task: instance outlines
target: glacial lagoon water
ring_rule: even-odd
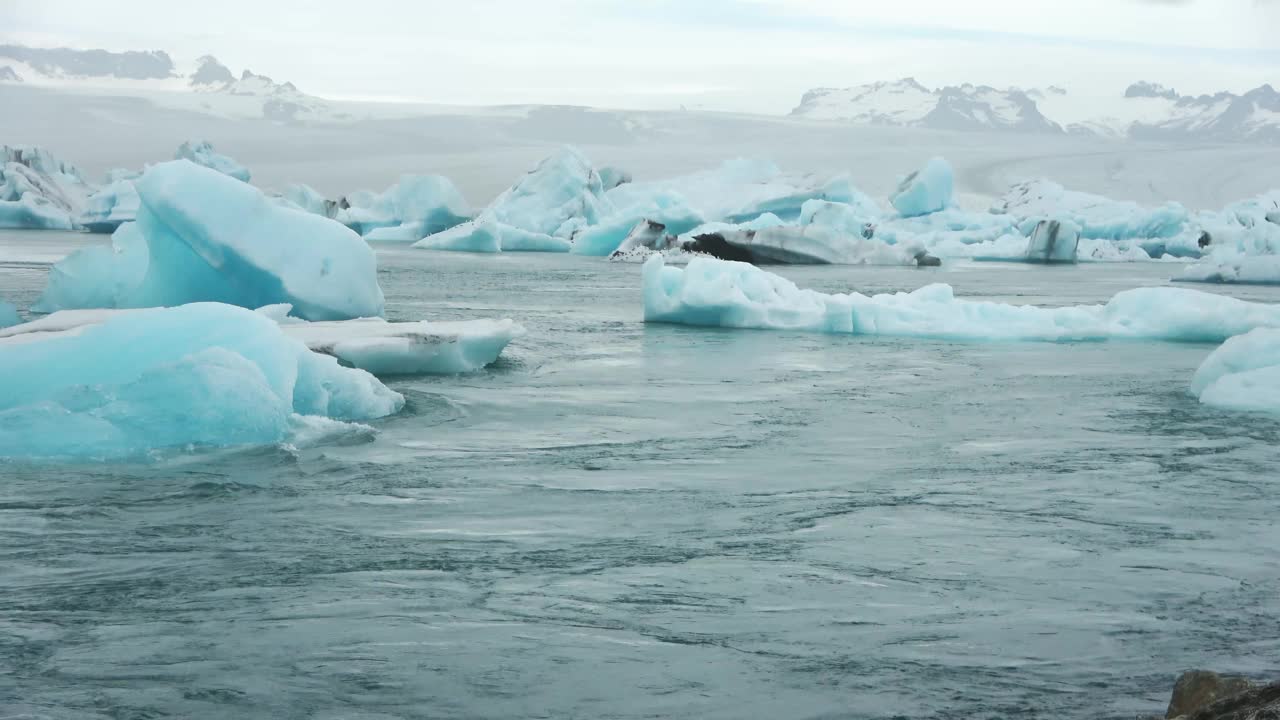
[[[1097,718],[1161,712],[1176,673],[1194,667],[1274,676],[1280,654],[1280,525],[1276,525],[1280,419],[1206,409],[1185,393],[1191,374],[1213,346],[1154,342],[1064,343],[963,343],[643,325],[638,266],[548,254],[480,256],[379,247],[380,277],[392,319],[513,317],[530,330],[486,373],[392,380],[409,407],[367,433],[319,446],[169,455],[144,463],[67,466],[0,465],[0,717],[67,718]],[[834,267],[781,269],[804,288],[882,292],[948,281],[961,296],[1044,305],[1102,302],[1123,288],[1163,284],[1182,266],[1153,264],[1062,267],[961,263],[939,269]],[[74,247],[103,237],[0,231],[0,296],[25,308],[38,296],[50,263]],[[1216,288],[1212,291],[1280,303],[1280,288]]]

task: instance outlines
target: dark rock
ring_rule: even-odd
[[[915,257],[915,259],[918,267],[938,267],[942,265],[940,258],[931,255],[926,252],[922,252]]]
[[[1224,699],[1233,699],[1257,686],[1244,678],[1219,675],[1210,671],[1194,670],[1182,674],[1176,682],[1165,718],[1169,719],[1186,717],[1198,720],[1245,720],[1249,718],[1280,717],[1280,704],[1272,708],[1276,715],[1243,715],[1231,714],[1237,709],[1255,707],[1256,703],[1247,703],[1243,705],[1232,705],[1232,711],[1206,713],[1219,705]],[[1276,689],[1272,704],[1280,700],[1280,686],[1270,686]]]
[[[1207,231],[1202,231],[1198,239],[1198,244],[1199,248],[1204,249],[1208,247],[1212,242],[1212,235]]]

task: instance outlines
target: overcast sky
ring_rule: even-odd
[[[1185,92],[1238,91],[1280,78],[1280,0],[898,0],[870,3],[853,0],[391,0],[223,0],[193,3],[170,0],[0,0],[0,40],[32,45],[167,50],[180,62],[210,52],[237,72],[246,68],[297,84],[304,91],[332,98],[405,99],[468,104],[540,102],[640,108],[694,107],[771,112],[787,112],[807,87],[851,85],[912,75],[928,85],[968,82],[1005,86],[1065,85],[1073,90],[1117,92],[1136,79],[1168,83]]]

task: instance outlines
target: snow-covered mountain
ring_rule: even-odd
[[[9,44],[0,46],[0,84],[15,83],[86,92],[121,91],[190,96],[191,102],[171,102],[166,104],[189,105],[210,113],[235,117],[259,117],[278,122],[342,119],[346,116],[323,99],[303,93],[290,82],[277,83],[268,77],[245,70],[238,78],[212,55],[200,57],[188,68],[183,68],[165,51],[139,51],[113,52],[99,49],[37,48]]]
[[[1132,84],[1123,95],[1106,99],[1102,106],[1082,100],[1055,86],[1044,90],[998,89],[987,86],[966,85],[929,89],[910,77],[896,82],[882,82],[842,89],[823,88],[807,91],[791,116],[811,119],[847,121],[852,123],[957,130],[1089,134],[1120,138],[1179,141],[1248,142],[1280,143],[1280,93],[1267,84],[1239,95],[1227,92],[1198,96],[1181,95],[1173,89],[1147,81]]]
[[[1126,90],[1124,103],[1132,106],[1141,104],[1145,112],[1129,128],[1129,136],[1139,139],[1190,139],[1212,141],[1237,141],[1280,142],[1280,94],[1267,83],[1240,95],[1227,92],[1197,96],[1181,95],[1171,88],[1149,83],[1136,83]]]
[[[931,128],[951,130],[996,130],[1062,133],[1064,128],[1042,115],[1032,94],[1015,88],[1001,90],[987,86],[966,85],[929,89],[910,77],[896,82],[883,82],[843,89],[822,88],[806,91],[799,106],[791,112],[791,116],[829,120],[843,120],[857,123]],[[1044,96],[1040,91],[1033,91],[1036,96]],[[1050,92],[1062,92],[1055,88]]]

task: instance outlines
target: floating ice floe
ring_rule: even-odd
[[[1280,329],[1260,328],[1229,339],[1202,363],[1193,377],[1190,390],[1202,403],[1231,410],[1280,413]]]
[[[256,312],[277,322],[287,336],[300,341],[312,351],[337,358],[344,365],[361,369],[378,376],[412,374],[455,374],[475,371],[495,362],[509,343],[524,334],[524,328],[509,319],[498,320],[389,322],[381,318],[360,318],[342,321],[310,322],[290,316],[291,305],[281,304],[259,308]],[[59,311],[30,322],[0,331],[0,343],[21,343],[53,333],[73,334],[117,318],[147,311],[141,310],[98,309]]]
[[[58,263],[51,272],[48,287],[34,308],[39,312],[88,307],[126,308],[168,306],[203,301],[223,302],[250,308],[288,302],[299,317],[311,320],[332,320],[382,315],[383,295],[376,278],[376,260],[370,247],[354,232],[332,221],[275,204],[251,186],[184,160],[153,165],[135,184],[140,198],[137,222],[123,225],[113,236],[112,247],[86,247]]]
[[[565,148],[545,160],[497,198],[473,220],[415,242],[417,248],[474,252],[529,251],[568,252],[576,233],[597,223],[613,209],[605,196],[600,176],[581,153],[571,148]]]
[[[284,443],[301,433],[353,427],[344,423],[370,420],[398,412],[405,401],[364,370],[342,367],[335,358],[313,352],[264,315],[224,304],[200,303],[179,307],[142,310],[105,318],[102,322],[63,330],[25,331],[21,325],[0,332],[0,458],[75,460],[136,457],[157,450]]]
[[[28,146],[0,146],[0,228],[23,228],[69,230],[76,228],[76,219],[92,189],[75,166],[61,161],[43,148]]]
[[[244,182],[248,184],[251,176],[249,170],[228,156],[217,153],[210,142],[204,141],[188,141],[181,144],[175,153],[174,160],[186,160]]]
[[[1280,306],[1263,305],[1182,288],[1142,288],[1118,293],[1107,304],[1046,308],[957,299],[949,285],[929,285],[913,292],[868,296],[857,293],[825,294],[797,287],[791,281],[745,263],[695,258],[684,268],[667,266],[659,255],[645,262],[642,277],[645,321],[697,325],[949,339],[1053,340],[1057,341],[1132,338],[1214,342],[1260,327],[1280,327]]]

